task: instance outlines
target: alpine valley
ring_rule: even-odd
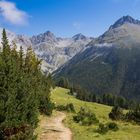
[[[97,38],[87,37],[81,34],[77,34],[71,38],[66,38],[56,37],[52,32],[48,31],[44,33],[30,37],[27,37],[23,35],[17,35],[7,30],[7,35],[10,42],[14,41],[18,47],[22,45],[25,51],[28,48],[24,46],[32,47],[39,59],[42,59],[42,70],[46,73],[53,73],[55,79],[59,79],[62,77],[66,78],[73,84],[79,85],[85,89],[90,93],[92,93],[100,95],[106,93],[112,93],[116,95],[122,96],[126,98],[131,98],[136,100],[140,100],[140,38],[140,21],[136,20],[129,16],[124,16],[117,21],[112,25],[109,28],[105,33]],[[2,32],[1,28],[0,32]]]

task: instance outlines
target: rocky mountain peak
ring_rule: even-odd
[[[33,44],[37,44],[45,42],[49,43],[53,43],[57,41],[56,36],[50,31],[46,31],[46,32],[32,37],[31,40]]]
[[[140,25],[140,21],[135,19],[128,15],[126,16],[124,16],[115,22],[110,28],[111,29],[113,29],[123,25],[124,24],[128,23],[133,24]]]
[[[54,34],[50,31],[47,31],[43,34],[46,36],[50,38],[56,38]]]
[[[75,41],[80,40],[86,40],[87,38],[87,37],[80,33],[75,35],[71,38],[74,39]]]

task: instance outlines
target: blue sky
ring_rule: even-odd
[[[140,19],[140,0],[0,0],[0,26],[6,28],[19,34],[23,34],[31,36],[31,35],[41,33],[50,30],[58,36],[65,37],[70,37],[77,33],[82,33],[86,35],[95,37],[100,35],[108,29],[110,25],[114,23],[118,19],[124,15],[129,15],[137,19]]]

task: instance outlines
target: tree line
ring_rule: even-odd
[[[105,94],[99,95],[92,93],[92,94],[90,93],[86,90],[81,87],[82,86],[71,84],[69,81],[69,80],[63,77],[61,77],[56,83],[56,85],[62,87],[70,89],[70,94],[75,96],[77,98],[84,101],[95,102],[102,104],[108,105],[111,106],[118,106],[122,108],[129,109],[131,109],[137,106],[137,103],[132,100],[129,100],[121,96],[112,94],[111,93],[107,93]]]
[[[126,113],[123,112],[123,109],[118,106],[114,106],[109,114],[109,117],[110,119],[118,121],[119,120],[130,122],[136,123],[136,124],[140,125],[140,105],[135,106],[133,109],[131,109]]]
[[[41,68],[41,61],[37,59],[31,47],[27,48],[26,54],[21,46],[19,51],[17,51],[17,45],[13,42],[11,46],[9,44],[5,29],[4,28],[2,35],[2,41],[0,53],[0,140],[14,140],[18,139],[23,140],[31,140],[37,138],[34,134],[34,130],[37,126],[38,122],[38,118],[39,112],[49,115],[52,113],[53,105],[50,99],[50,90],[54,85],[52,80],[51,75],[46,76],[42,73]]]

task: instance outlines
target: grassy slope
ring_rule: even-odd
[[[132,123],[121,122],[117,122],[119,126],[119,131],[115,132],[110,131],[106,134],[105,135],[101,135],[95,132],[98,126],[82,126],[73,122],[72,117],[75,114],[71,113],[67,113],[67,117],[65,121],[66,125],[72,130],[73,134],[73,139],[76,140],[116,140],[140,140],[140,126],[131,124]],[[66,93],[70,92],[66,89],[60,88],[56,88],[52,93],[52,99],[56,104],[57,105],[65,105],[68,103],[73,103],[77,112],[78,112],[81,106],[89,108],[92,112],[94,112],[100,121],[101,122],[106,123],[112,121],[108,119],[108,114],[111,110],[111,107],[95,103],[91,103],[85,102],[78,100],[72,96],[71,96]]]

